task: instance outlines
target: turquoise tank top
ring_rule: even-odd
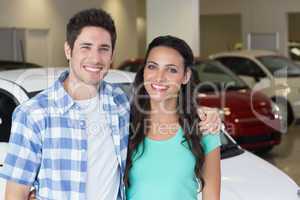
[[[142,149],[142,145],[139,146],[137,153],[133,155],[133,165],[129,173],[130,186],[126,191],[127,200],[197,200],[199,185],[194,173],[195,159],[184,140],[183,134],[183,130],[180,128],[175,136],[169,139],[159,141],[145,138],[144,149],[142,156],[138,157]],[[207,134],[202,137],[201,146],[202,144],[205,154],[207,154],[221,145],[219,134]]]

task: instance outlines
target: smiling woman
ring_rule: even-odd
[[[132,128],[129,144],[126,169],[125,174],[125,182],[127,185],[127,199],[132,200],[145,199],[184,200],[197,200],[197,191],[202,190],[202,194],[203,200],[210,199],[220,199],[220,139],[219,134],[204,134],[199,128],[200,117],[197,112],[198,108],[197,102],[194,98],[194,88],[197,79],[192,72],[192,66],[194,62],[194,58],[191,48],[181,39],[171,36],[163,36],[155,38],[149,45],[144,65],[137,72],[133,86],[133,102],[131,106],[131,114]]]

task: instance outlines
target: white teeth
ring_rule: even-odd
[[[99,72],[100,70],[100,68],[92,67],[85,66],[85,69],[88,71],[95,72]]]
[[[154,89],[163,90],[167,89],[167,87],[165,86],[158,85],[154,84],[151,84],[151,85]]]

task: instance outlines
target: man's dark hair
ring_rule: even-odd
[[[112,50],[114,50],[116,39],[116,30],[114,22],[111,16],[105,11],[101,9],[97,9],[94,8],[81,11],[73,16],[69,21],[67,25],[66,36],[66,38],[67,42],[71,49],[73,49],[74,43],[78,36],[81,32],[84,27],[91,26],[99,27],[104,29],[109,32],[109,33],[111,37]]]

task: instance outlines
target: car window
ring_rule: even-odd
[[[121,70],[123,70],[131,72],[137,72],[139,68],[140,64],[141,63],[135,62],[128,62],[130,63],[126,63],[119,68]]]
[[[233,90],[244,89],[248,88],[248,87],[244,81],[243,81],[237,76],[225,67],[224,65],[217,61],[199,61],[201,62],[196,62],[195,68],[196,68],[201,84],[202,90],[200,87],[200,92],[203,92],[208,91],[214,88],[216,88],[224,90]],[[221,87],[223,88],[218,88]]]
[[[37,91],[29,92],[28,95],[29,98],[31,98],[35,96],[43,90],[39,90]]]
[[[275,76],[279,77],[284,76],[282,77],[289,76],[289,77],[296,76],[300,76],[300,66],[291,60],[285,57],[279,56],[261,56],[256,58]]]
[[[13,98],[10,94],[3,90],[0,90],[0,142],[8,142],[10,134],[12,115],[13,112],[17,105]]]
[[[238,75],[254,77],[266,77],[266,75],[262,69],[254,62],[249,59],[245,58],[237,57],[222,57],[216,59],[218,60],[231,70]]]
[[[224,74],[224,73],[220,68],[215,65],[217,64],[211,63],[203,63],[203,68],[204,66],[203,72],[207,73],[220,74]]]

